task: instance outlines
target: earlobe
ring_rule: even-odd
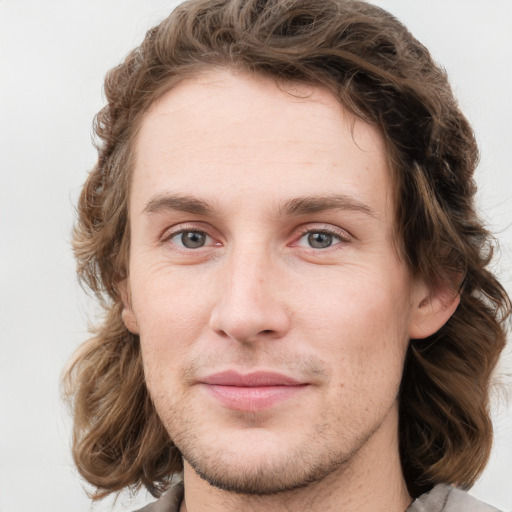
[[[133,334],[139,335],[139,331],[137,321],[131,305],[131,299],[129,291],[129,284],[127,279],[119,286],[120,290],[123,306],[121,317],[126,328]]]
[[[137,322],[131,306],[124,304],[122,312],[122,319],[125,326],[132,334],[139,334]]]
[[[412,316],[409,335],[410,339],[423,339],[429,337],[440,329],[451,317],[457,308],[460,302],[460,293],[446,286],[441,286],[433,290],[429,291],[421,297],[414,309]]]

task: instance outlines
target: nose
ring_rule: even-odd
[[[284,299],[284,293],[280,273],[270,254],[264,248],[256,251],[233,252],[224,264],[223,269],[219,276],[219,300],[211,311],[210,326],[219,336],[227,337],[242,343],[250,343],[260,340],[281,338],[287,333],[290,327],[290,313]]]

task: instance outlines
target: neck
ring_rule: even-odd
[[[374,511],[385,512],[403,512],[412,501],[403,478],[399,456],[397,427],[391,429],[387,422],[392,422],[396,425],[396,410],[392,412],[379,428],[350,460],[322,479],[299,489],[264,496],[242,495],[215,488],[198,476],[192,468],[185,462],[184,471],[185,497],[180,512],[227,512],[243,510],[249,512],[270,512],[286,510],[292,512],[332,512],[342,510],[346,512]]]

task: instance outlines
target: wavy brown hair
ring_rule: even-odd
[[[191,0],[180,5],[170,16],[148,32],[142,44],[105,77],[106,105],[96,117],[95,128],[98,139],[98,163],[90,173],[80,196],[74,235],[74,247],[81,281],[99,297],[107,313],[91,339],[78,350],[66,374],[67,391],[74,411],[73,455],[81,475],[96,488],[95,498],[129,487],[144,486],[157,496],[168,486],[172,475],[182,470],[181,456],[159,420],[145,386],[138,337],[128,332],[121,319],[122,303],[118,286],[128,275],[129,221],[127,210],[134,141],[143,116],[153,102],[181,80],[212,68],[224,67],[273,78],[280,83],[296,82],[327,87],[350,112],[379,129],[386,143],[395,184],[397,247],[413,273],[426,279],[432,287],[442,287],[460,294],[460,305],[446,325],[428,339],[410,343],[401,384],[399,430],[402,467],[411,496],[416,497],[440,481],[470,487],[487,463],[493,438],[489,413],[490,378],[505,343],[505,321],[510,311],[510,298],[489,269],[494,241],[477,216],[474,203],[475,185],[472,177],[479,157],[473,131],[457,106],[444,71],[434,63],[428,51],[390,14],[365,2],[345,0]]]

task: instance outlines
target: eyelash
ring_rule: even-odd
[[[325,251],[335,247],[341,243],[347,243],[351,241],[351,236],[346,232],[342,230],[333,228],[332,226],[325,225],[312,227],[308,225],[299,228],[299,236],[294,238],[294,242],[290,245],[298,245],[298,242],[306,236],[313,234],[320,234],[332,236],[333,238],[337,239],[337,243],[333,243],[325,248],[315,248],[310,246],[304,248],[314,251]]]
[[[168,243],[176,237],[185,233],[194,233],[202,235],[213,240],[215,239],[205,230],[198,228],[198,226],[193,225],[189,226],[182,226],[177,230],[167,231],[162,238],[162,243]],[[182,245],[172,244],[179,249],[177,250],[188,251],[194,251],[198,249],[204,248],[206,246],[202,246],[196,249],[192,248],[188,248]],[[223,245],[219,243],[212,244],[218,246]]]
[[[353,239],[347,232],[340,229],[336,229],[331,226],[326,225],[311,227],[311,225],[305,225],[297,228],[298,234],[294,235],[292,243],[288,244],[290,247],[299,246],[307,250],[315,252],[325,252],[330,250],[342,243],[348,243]],[[201,229],[196,225],[185,225],[176,230],[167,231],[161,239],[162,243],[171,243],[177,251],[194,252],[206,248],[214,246],[222,246],[223,244],[219,242],[203,245],[196,248],[191,248],[171,242],[174,238],[187,233],[195,233],[215,241],[215,238],[209,234],[207,230]],[[299,243],[304,237],[312,234],[316,234],[332,236],[337,241],[328,245],[327,247],[317,248],[309,246],[300,246]]]

